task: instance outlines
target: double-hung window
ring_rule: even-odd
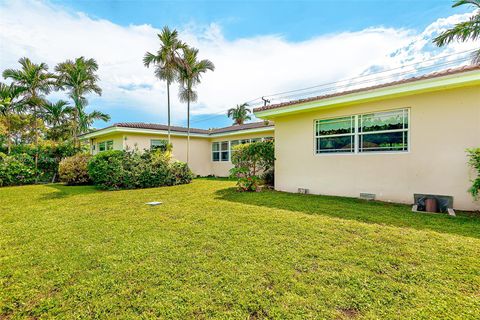
[[[213,142],[212,145],[212,161],[229,161],[229,153],[230,155],[229,146],[229,142],[227,141],[224,141],[220,142]]]
[[[409,109],[400,109],[391,111],[371,113],[345,117],[341,117],[333,119],[319,120],[315,121],[315,146],[317,154],[330,153],[356,153],[379,152],[403,152],[408,151],[409,140],[409,136],[408,132],[409,128]]]

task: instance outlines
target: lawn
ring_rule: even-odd
[[[391,319],[478,319],[480,312],[480,217],[461,213],[458,217],[412,213],[408,206],[363,201],[354,199],[290,194],[268,191],[260,193],[236,193],[233,182],[225,180],[199,179],[188,185],[151,189],[109,192],[96,190],[92,187],[68,187],[60,185],[25,186],[0,189],[0,318],[154,318],[210,318],[255,319],[266,318]],[[162,206],[148,207],[144,202],[162,200]]]

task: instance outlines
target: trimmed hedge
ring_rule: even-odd
[[[61,181],[69,185],[80,185],[87,184],[91,182],[88,172],[87,166],[90,159],[91,159],[91,155],[87,154],[78,154],[73,156],[65,158],[59,163],[59,176]]]
[[[100,188],[109,190],[122,189],[148,188],[162,186],[169,186],[179,184],[183,184],[191,182],[193,175],[186,164],[179,162],[170,163],[170,152],[163,152],[159,150],[147,151],[141,154],[134,152],[112,150],[99,153],[88,162],[88,173],[93,183]]]

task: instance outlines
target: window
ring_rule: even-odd
[[[150,140],[150,149],[152,150],[156,150],[158,149],[162,151],[166,151],[167,149],[168,144],[168,140],[164,139],[154,139]]]
[[[383,112],[367,114],[359,116],[359,152],[397,151],[408,151],[408,110],[404,109],[388,112]]]
[[[229,146],[229,141],[223,141],[221,142],[213,142],[212,145],[212,161],[229,161],[229,153],[230,155]]]
[[[317,120],[315,124],[316,154],[327,153],[354,153],[408,151],[408,128],[409,109],[401,109],[392,111],[372,113],[346,117],[324,120]]]
[[[355,117],[353,116],[316,121],[316,153],[353,153],[355,149]]]
[[[108,140],[110,141],[105,141],[101,142],[98,144],[98,148],[99,152],[101,152],[107,150],[113,150],[113,140]]]

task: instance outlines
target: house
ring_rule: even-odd
[[[480,210],[480,202],[475,202],[467,191],[476,173],[467,164],[466,148],[480,147],[480,65],[447,70],[413,78],[365,88],[255,108],[254,113],[257,117],[275,122],[275,190],[297,192],[300,188],[307,189],[310,193],[319,194],[355,197],[365,194],[378,200],[405,203],[413,203],[414,194],[453,196],[453,206],[458,209]]]
[[[274,123],[267,121],[258,122],[207,130],[192,128],[190,130],[189,166],[195,174],[203,176],[211,175],[220,176],[228,176],[231,168],[231,150],[234,145],[274,138]],[[136,150],[141,151],[146,149],[161,148],[168,143],[168,126],[159,124],[137,123],[117,123],[108,127],[83,135],[81,139],[89,141],[91,153],[96,154],[105,150]],[[186,162],[187,144],[187,128],[171,126],[171,141],[173,148],[172,152],[175,159]]]

